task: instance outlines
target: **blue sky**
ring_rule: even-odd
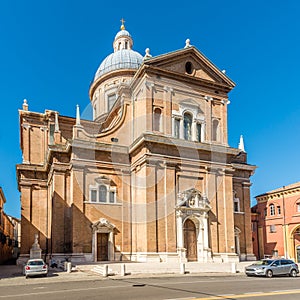
[[[226,69],[226,74],[238,85],[230,94],[229,116],[228,121],[230,146],[237,147],[240,134],[243,134],[249,163],[257,165],[258,169],[252,179],[253,184],[251,190],[252,197],[269,190],[299,181],[299,161],[300,101],[298,93],[300,62],[300,2],[296,0],[277,1],[245,0],[219,1],[186,1],[182,2],[168,1],[109,1],[43,0],[15,0],[0,2],[0,99],[1,107],[0,144],[0,185],[3,189],[6,197],[5,212],[18,218],[20,214],[20,200],[17,188],[15,165],[21,162],[18,113],[24,98],[28,100],[30,110],[40,112],[49,109],[58,110],[62,115],[75,116],[75,107],[78,103],[83,110],[89,103],[88,92],[89,85],[98,66],[105,57],[112,52],[112,42],[119,29],[122,16],[126,21],[126,28],[134,38],[134,49],[144,55],[145,48],[149,47],[153,56],[183,48],[186,38],[221,69]]]

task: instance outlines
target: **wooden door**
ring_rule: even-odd
[[[187,260],[190,261],[197,261],[197,245],[196,232],[196,228],[194,222],[188,219],[188,220],[185,221],[184,226],[184,247],[186,248],[186,252]]]
[[[108,233],[98,233],[97,236],[97,261],[108,261]]]

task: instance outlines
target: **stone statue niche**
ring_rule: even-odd
[[[41,255],[42,251],[38,242],[38,234],[35,234],[35,240],[30,250],[30,259],[42,258],[41,257]]]

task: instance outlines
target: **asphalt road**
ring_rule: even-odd
[[[0,294],[0,299],[20,299],[24,300],[49,299],[58,300],[63,299],[80,300],[85,299],[89,300],[94,299],[140,299],[144,300],[151,299],[161,300],[180,299],[219,299],[268,299],[277,300],[281,299],[290,300],[300,299],[300,277],[294,278],[285,277],[271,278],[259,278],[253,277],[249,278],[244,275],[220,276],[197,276],[186,275],[182,276],[165,276],[149,278],[105,278],[95,278],[75,281],[61,280],[63,281],[52,282],[46,278],[31,278],[15,285],[7,284],[1,285]]]

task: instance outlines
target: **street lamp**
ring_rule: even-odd
[[[283,192],[282,196],[283,202],[283,222],[284,238],[284,246],[285,258],[288,258],[287,245],[286,227],[286,222],[285,205],[285,201],[284,194],[285,186],[283,186]]]

